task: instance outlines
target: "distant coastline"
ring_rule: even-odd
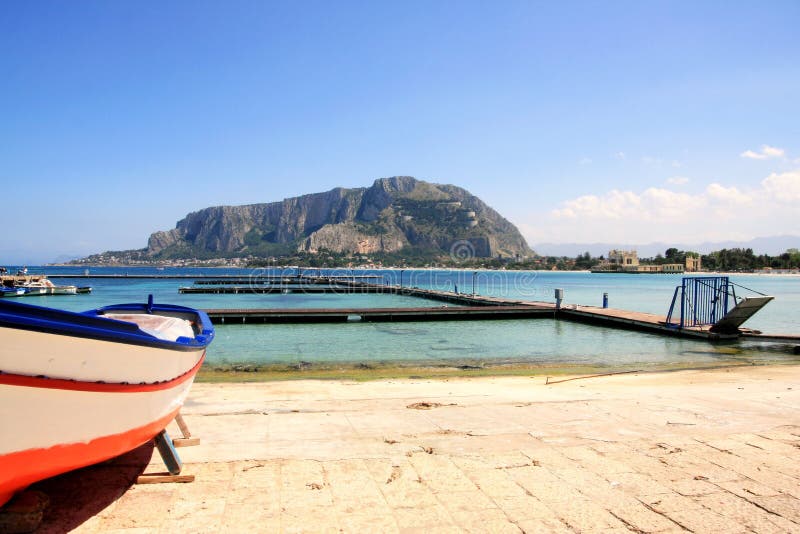
[[[434,258],[415,256],[405,257],[399,252],[391,254],[337,254],[298,252],[290,255],[265,257],[249,255],[245,256],[205,258],[193,257],[163,259],[106,253],[68,262],[59,262],[51,265],[89,268],[96,267],[145,267],[158,268],[175,267],[269,268],[293,266],[303,268],[326,269],[379,269],[383,268],[410,269],[432,268],[437,269],[541,271],[582,271],[586,270],[607,271],[639,271],[634,274],[654,274],[646,271],[661,271],[674,274],[684,271],[751,273],[764,274],[768,271],[778,274],[800,272],[800,249],[790,248],[778,255],[756,254],[749,248],[722,249],[706,254],[671,247],[653,257],[639,257],[636,250],[609,250],[606,255],[594,256],[587,252],[574,257],[556,256],[479,257],[472,255],[461,256],[458,252]]]
[[[460,272],[466,272],[507,271],[543,273],[552,272],[565,272],[580,274],[598,274],[586,269],[559,270],[555,269],[501,269],[481,267],[436,266],[426,267],[391,266],[318,267],[312,267],[293,265],[276,265],[265,268],[282,269],[295,269],[299,267],[303,269],[315,270],[319,269],[343,271],[355,270],[393,271],[406,270],[440,270]],[[48,267],[81,268],[89,269],[96,268],[119,268],[142,269],[153,268],[174,269],[199,268],[212,269],[250,269],[254,268],[245,265],[217,264],[212,265],[200,264],[196,265],[142,264],[88,264],[76,265],[69,263],[50,263],[39,266],[35,265],[29,266],[29,269],[44,269]],[[744,275],[770,277],[800,277],[800,269],[773,269],[769,270],[737,271],[704,271],[689,273],[635,273],[639,276],[644,275],[658,275],[658,276],[679,274],[683,276],[740,276]],[[625,273],[601,273],[605,275]],[[16,268],[19,266],[10,266]]]

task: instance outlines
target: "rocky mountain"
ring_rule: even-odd
[[[277,202],[239,206],[215,206],[190,213],[171,230],[155,232],[150,236],[145,255],[154,259],[169,259],[185,257],[278,256],[303,251],[314,254],[320,252],[373,254],[378,253],[424,254],[432,257],[454,254],[462,259],[467,257],[526,256],[532,252],[517,228],[478,198],[460,187],[428,183],[409,176],[377,179],[371,187],[351,189],[337,188],[330,191],[290,198]]]

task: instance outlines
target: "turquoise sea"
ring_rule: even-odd
[[[207,367],[224,368],[245,364],[281,368],[320,366],[325,367],[423,365],[427,366],[580,365],[608,368],[644,368],[704,365],[729,362],[780,363],[800,362],[791,345],[745,342],[715,344],[546,319],[413,323],[362,323],[295,325],[218,325],[217,338],[208,352]],[[610,307],[666,314],[676,285],[680,285],[681,275],[629,275],[553,272],[413,270],[359,270],[323,270],[323,274],[377,274],[387,283],[413,286],[471,293],[474,285],[475,293],[523,300],[552,302],[555,288],[564,288],[566,303],[601,305],[604,291],[609,294]],[[442,306],[440,302],[391,295],[195,295],[178,293],[178,287],[192,284],[193,280],[123,279],[104,280],[90,276],[100,274],[142,274],[223,275],[296,274],[297,269],[143,268],[91,268],[87,279],[56,280],[58,274],[84,274],[85,268],[70,267],[29,267],[29,273],[47,273],[58,284],[92,285],[91,295],[28,297],[20,301],[78,311],[115,303],[145,300],[150,293],[157,301],[201,308],[277,308]],[[730,276],[734,283],[777,298],[744,326],[770,333],[800,333],[800,276],[742,275]]]

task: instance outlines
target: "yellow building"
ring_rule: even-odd
[[[682,273],[684,272],[684,265],[680,264],[664,264],[659,266],[662,269],[658,272],[662,272],[667,274]]]
[[[675,274],[684,272],[684,264],[668,264],[656,265],[646,264],[644,265],[639,263],[637,251],[633,250],[628,251],[615,249],[609,251],[607,258],[591,272],[614,273],[628,273],[632,274],[643,273],[652,273]]]
[[[639,262],[638,255],[636,250],[627,251],[614,249],[614,250],[609,251],[607,260],[608,264],[619,266],[623,268],[639,266]]]
[[[685,261],[685,268],[686,272],[697,272],[701,270],[701,259],[700,255],[695,256],[691,256],[687,253]]]

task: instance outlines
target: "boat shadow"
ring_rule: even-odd
[[[98,464],[70,472],[37,483],[29,488],[42,492],[48,496],[50,501],[49,507],[45,511],[43,520],[35,533],[64,533],[72,531],[107,508],[126,492],[146,469],[153,455],[154,445],[152,440],[138,448],[114,459]]]

